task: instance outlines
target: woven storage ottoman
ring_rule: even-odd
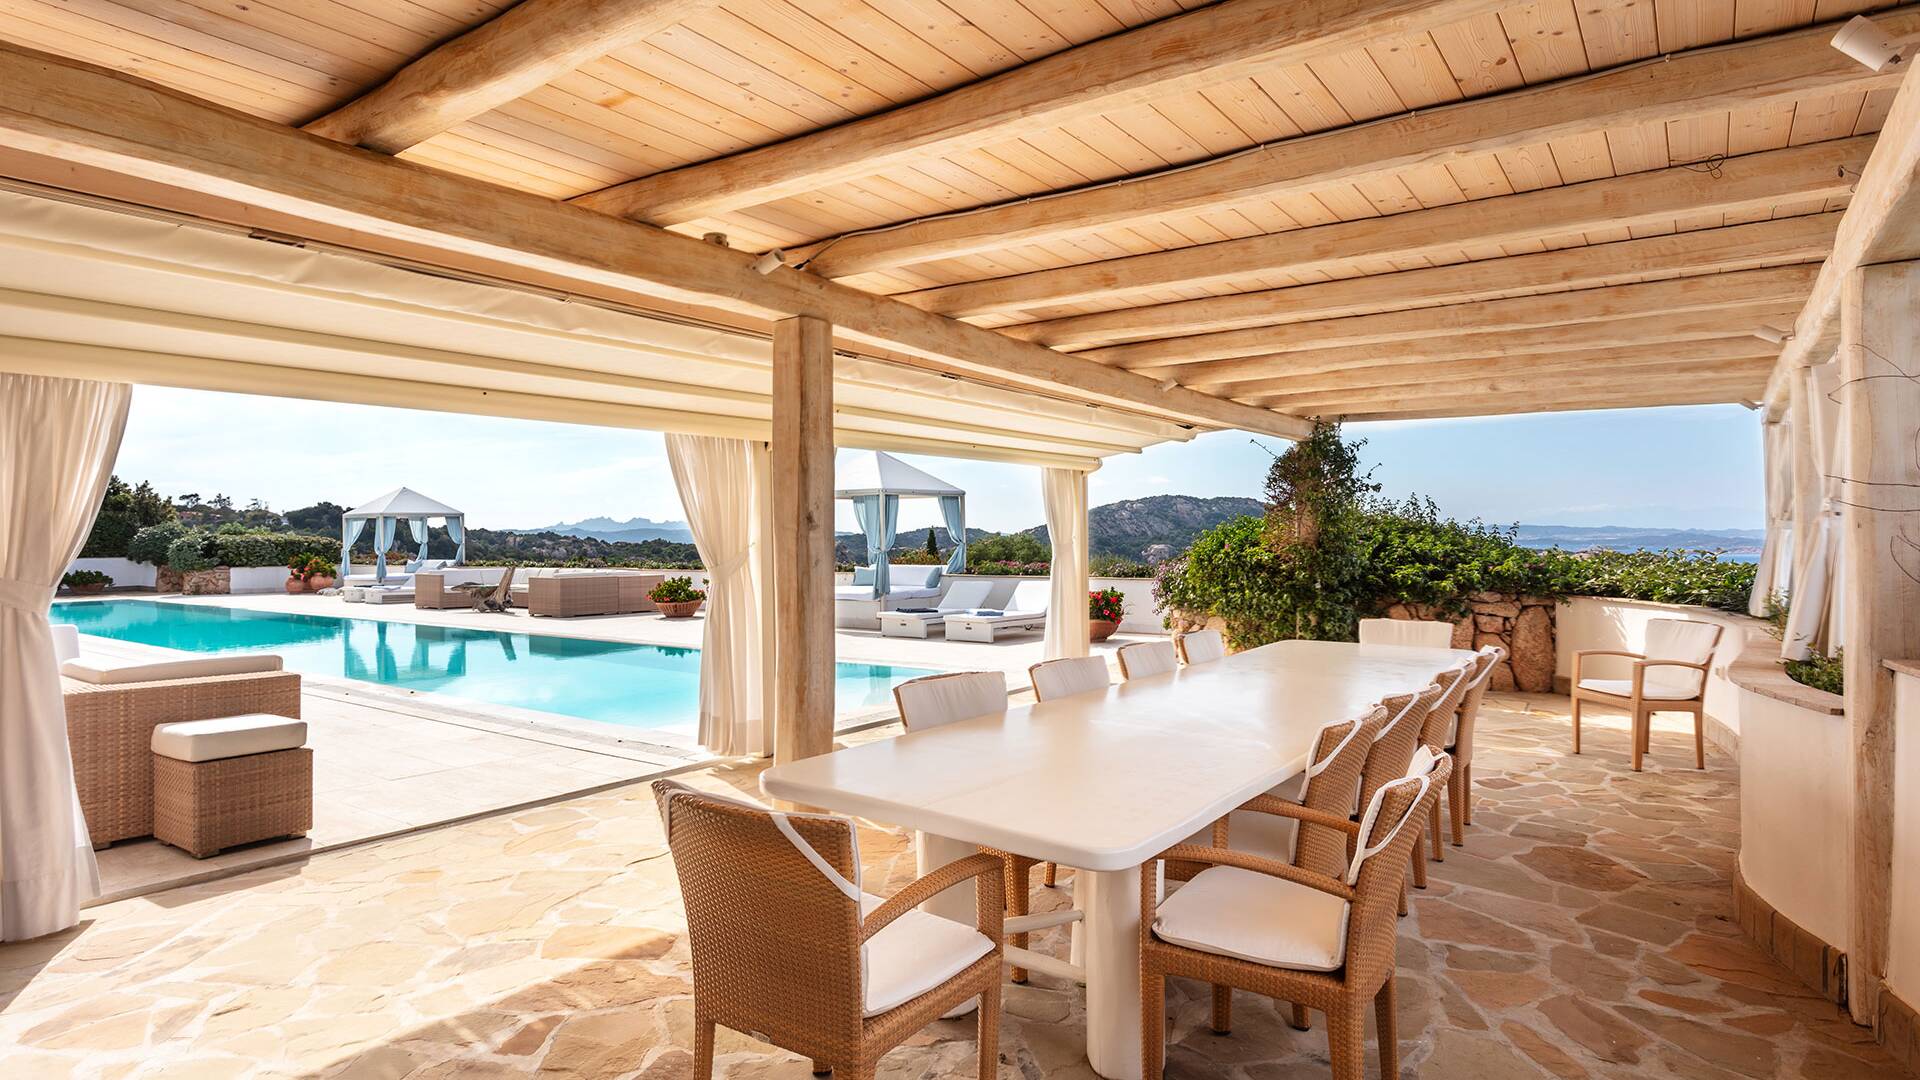
[[[312,827],[312,751],[304,747],[306,728],[304,722],[266,714],[158,725],[153,731],[154,838],[203,859],[231,846],[262,840],[303,835]]]

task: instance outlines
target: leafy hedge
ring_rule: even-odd
[[[1573,552],[1527,549],[1514,542],[1513,531],[1444,517],[1430,499],[1391,503],[1372,497],[1377,487],[1357,467],[1359,444],[1342,441],[1336,427],[1324,426],[1277,458],[1268,479],[1269,511],[1266,518],[1242,517],[1202,534],[1184,556],[1163,564],[1154,588],[1159,610],[1220,619],[1237,649],[1289,638],[1353,640],[1359,618],[1380,614],[1396,603],[1418,604],[1459,618],[1475,593],[1492,592],[1557,598],[1590,595],[1707,606],[1744,613],[1757,568],[1754,564],[1723,561],[1710,552]]]
[[[175,521],[140,529],[127,545],[127,558],[184,572],[208,569],[218,566],[241,567],[285,566],[304,556],[328,555],[338,547],[336,538],[314,534],[236,530],[224,527],[213,530],[191,529]]]

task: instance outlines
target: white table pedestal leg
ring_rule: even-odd
[[[1087,1055],[1093,1071],[1109,1080],[1142,1080],[1139,944],[1141,869],[1098,872],[1076,871],[1074,898],[1084,917],[1076,929],[1076,950],[1086,971]]]
[[[977,845],[925,832],[916,832],[915,847],[917,876],[922,876],[954,861],[978,853]],[[976,880],[970,879],[938,894],[920,905],[920,910],[961,923],[971,928],[977,926]],[[970,1013],[977,1007],[977,999],[971,999],[943,1016],[949,1019]]]

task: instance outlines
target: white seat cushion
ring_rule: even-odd
[[[1158,909],[1152,926],[1156,937],[1175,945],[1270,966],[1307,971],[1336,971],[1344,963],[1350,905],[1345,900],[1296,883],[1236,867],[1213,867],[1202,872],[1165,900]]]
[[[1652,700],[1688,700],[1697,696],[1698,691],[1696,687],[1653,679],[1650,675],[1643,681],[1642,698]],[[1631,697],[1632,683],[1630,679],[1589,679],[1582,679],[1579,685],[1581,689],[1622,697]]]
[[[276,671],[282,668],[281,656],[273,654],[239,654],[232,655],[196,656],[179,659],[157,660],[96,655],[85,655],[61,664],[61,674],[82,682],[109,685]]]
[[[151,748],[155,754],[182,761],[201,762],[297,748],[305,744],[307,729],[304,721],[268,714],[247,714],[241,716],[161,724],[152,729]]]
[[[992,951],[992,942],[974,927],[912,909],[874,935],[864,946],[865,980],[864,1016],[872,1017],[906,1003],[949,980]],[[885,899],[867,893],[861,902],[863,918],[879,907]]]

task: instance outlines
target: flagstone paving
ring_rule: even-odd
[[[648,789],[640,784],[92,909],[73,932],[0,948],[0,1077],[30,1079],[69,1077],[617,1078],[677,1080],[690,1072],[690,986],[681,912]],[[1733,920],[1729,876],[1737,844],[1737,773],[1723,754],[1695,772],[1683,735],[1656,730],[1650,770],[1634,775],[1626,767],[1624,726],[1595,721],[1586,756],[1570,756],[1563,698],[1499,695],[1481,721],[1478,811],[1465,848],[1450,848],[1401,928],[1400,993],[1403,1076],[1443,1080],[1801,1077],[1823,1080],[1901,1075],[1861,1029],[1747,944]],[[1211,1036],[1201,989],[1177,983],[1170,994],[1169,1076],[1267,1080],[1327,1076],[1324,1031],[1292,1032],[1269,1003],[1242,995],[1232,1037]],[[1032,985],[1007,988],[1000,1074],[1022,1080],[1086,1079],[1080,994],[1038,975]],[[971,1021],[935,1024],[884,1061],[888,1079],[972,1075]],[[732,1080],[801,1080],[808,1063],[736,1034],[721,1035],[719,1072]],[[904,836],[873,827],[861,837],[869,887],[904,883],[914,865]],[[759,765],[720,766],[689,775],[703,786],[755,791]],[[1036,910],[1067,903],[1065,891],[1037,890]],[[1040,936],[1040,948],[1065,949],[1059,930]]]

